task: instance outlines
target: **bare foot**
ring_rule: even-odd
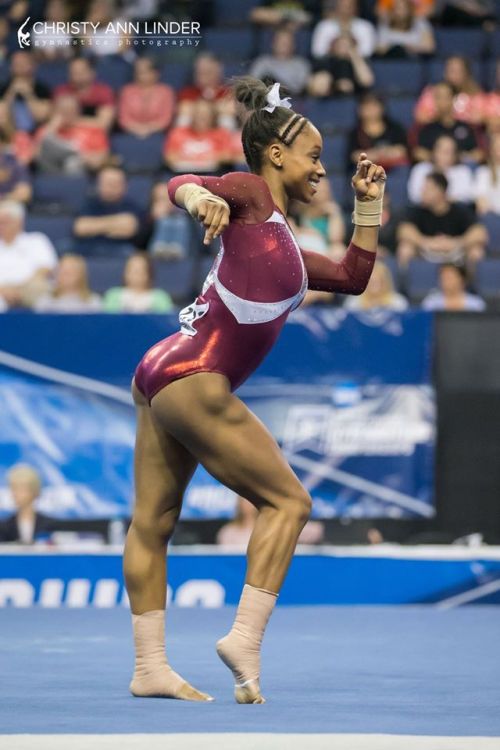
[[[134,676],[130,685],[130,692],[136,697],[159,697],[184,700],[205,702],[215,700],[209,695],[199,691],[191,685],[169,667],[165,666],[152,672]]]

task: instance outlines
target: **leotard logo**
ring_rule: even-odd
[[[209,306],[208,302],[199,304],[196,301],[181,310],[179,314],[179,320],[181,324],[181,332],[187,335],[192,336],[196,335],[197,331],[192,324],[207,313]]]

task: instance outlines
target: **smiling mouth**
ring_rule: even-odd
[[[316,191],[317,191],[319,183],[319,180],[308,179],[308,184]]]

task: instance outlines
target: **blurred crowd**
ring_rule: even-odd
[[[162,2],[158,0],[92,2],[0,0],[0,311],[26,309],[41,312],[168,312],[195,295],[218,247],[204,248],[197,226],[170,202],[165,186],[171,175],[187,172],[205,174],[245,168],[240,139],[243,116],[230,95],[230,75],[248,73],[269,82],[280,81],[293,98],[294,109],[309,115],[325,136],[323,161],[329,173],[310,206],[292,205],[291,219],[300,246],[339,259],[351,235],[349,180],[360,152],[384,166],[389,174],[377,264],[365,294],[347,299],[310,291],[303,304],[344,304],[349,311],[383,307],[400,311],[415,303],[431,310],[482,310],[500,300],[500,61],[500,29],[497,4],[488,0],[311,0],[242,2],[237,16],[230,0]],[[192,18],[202,22],[200,47],[180,50],[134,47],[111,33],[100,46],[80,47],[67,32],[57,31],[46,46],[19,49],[17,30],[28,16],[33,20],[112,22],[126,19],[153,20]]]

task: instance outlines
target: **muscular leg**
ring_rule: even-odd
[[[131,604],[136,648],[136,667],[131,686],[132,694],[141,696],[158,695],[194,700],[206,700],[207,696],[194,689],[167,665],[164,648],[164,613],[166,601],[166,549],[181,509],[183,493],[198,463],[176,440],[154,423],[149,404],[134,386],[133,390],[137,413],[137,434],[135,452],[135,476],[136,504],[124,551],[124,575]]]
[[[273,438],[265,427],[238,398],[231,394],[225,377],[212,373],[200,373],[173,383],[156,395],[152,402],[152,409],[156,420],[183,445],[220,481],[255,504],[259,511],[255,526],[248,548],[248,564],[243,605],[247,618],[252,609],[262,609],[261,625],[262,633],[272,608],[264,598],[279,592],[294,552],[298,537],[309,515],[311,502],[309,496],[287,463]],[[237,653],[242,651],[241,641],[234,650],[231,643],[223,644],[222,650],[231,651],[231,655],[226,659],[227,653],[220,654],[226,663],[230,663],[238,683],[257,680],[258,662],[259,641],[256,648],[255,639],[248,653],[239,658]],[[239,695],[243,702],[255,702],[245,698],[259,698],[253,689],[251,695]]]

